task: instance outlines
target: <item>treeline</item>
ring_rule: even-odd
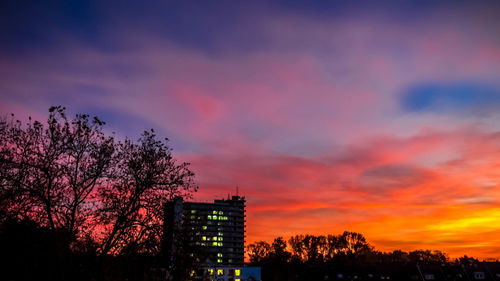
[[[394,271],[413,267],[417,264],[442,264],[448,261],[447,255],[441,251],[419,250],[407,252],[398,250],[389,253],[377,251],[368,243],[363,235],[358,233],[346,231],[339,235],[297,235],[290,237],[287,242],[283,237],[277,237],[271,244],[264,241],[256,242],[247,246],[247,253],[252,265],[262,267],[262,280],[274,281],[295,280],[305,281],[310,280],[326,280],[324,276],[335,276],[340,272],[351,272],[353,276],[366,271],[372,273],[385,267],[393,268]]]
[[[126,138],[120,141],[102,129],[105,123],[98,118],[83,114],[69,119],[64,107],[58,106],[49,108],[49,118],[44,122],[30,120],[24,124],[13,116],[0,119],[0,245],[0,258],[7,262],[3,264],[2,277],[8,280],[30,280],[46,278],[50,280],[147,280],[145,276],[152,276],[156,273],[147,272],[157,263],[168,267],[168,259],[162,260],[164,203],[177,196],[188,197],[197,190],[194,180],[194,174],[187,163],[177,163],[166,140],[158,139],[153,130],[145,131],[136,141]]]
[[[260,241],[247,246],[247,253],[251,263],[257,264],[269,262],[295,262],[311,264],[318,263],[376,263],[392,262],[403,263],[414,263],[418,262],[431,263],[443,263],[448,261],[447,255],[441,251],[421,250],[406,252],[398,250],[389,253],[377,251],[366,240],[362,234],[354,232],[346,231],[339,235],[328,235],[324,236],[306,235],[298,235],[292,236],[287,242],[281,237],[276,237],[271,244],[264,241]]]

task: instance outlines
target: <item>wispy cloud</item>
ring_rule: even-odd
[[[202,200],[224,197],[238,185],[248,199],[248,241],[306,232],[329,233],[350,229],[363,233],[380,249],[438,248],[456,255],[465,253],[482,256],[493,256],[500,243],[491,233],[498,230],[496,203],[499,199],[500,133],[498,107],[500,83],[500,52],[498,7],[467,3],[407,5],[353,5],[346,2],[314,5],[303,8],[301,3],[260,3],[250,6],[229,1],[219,4],[196,6],[155,1],[149,8],[139,5],[115,5],[91,1],[86,4],[59,6],[52,2],[35,11],[36,6],[26,8],[33,14],[31,22],[26,18],[30,13],[14,14],[0,18],[8,29],[0,45],[0,111],[41,118],[51,104],[63,104],[73,113],[84,112],[100,115],[119,136],[138,136],[141,130],[153,127],[162,136],[169,137],[177,157],[191,163],[201,188],[195,199]],[[488,221],[488,230],[475,228],[481,221]]]

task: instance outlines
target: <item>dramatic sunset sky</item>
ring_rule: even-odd
[[[0,3],[0,111],[2,115],[12,112],[19,118],[45,119],[49,105],[65,105],[71,114],[84,113],[95,114],[107,122],[106,130],[136,139],[144,129],[155,128],[160,137],[168,137],[178,159],[192,163],[200,189],[193,199],[207,201],[235,194],[235,185],[247,199],[247,242],[297,234],[337,234],[345,230],[361,232],[377,250],[440,249],[454,257],[465,254],[485,258],[500,258],[500,1],[370,1],[352,0],[330,1],[69,1],[8,0]]]

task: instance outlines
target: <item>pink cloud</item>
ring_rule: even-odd
[[[492,205],[500,200],[498,183],[500,179],[498,136],[498,114],[494,112],[485,120],[459,114],[452,116],[432,112],[404,113],[399,103],[400,95],[407,87],[424,82],[473,80],[498,86],[499,43],[492,39],[496,34],[473,35],[458,18],[452,18],[452,24],[445,24],[437,16],[430,17],[431,23],[400,25],[367,15],[355,20],[344,18],[322,21],[283,13],[261,21],[265,46],[255,51],[213,55],[191,49],[185,49],[159,39],[126,33],[133,47],[111,54],[75,43],[59,54],[36,54],[28,58],[6,59],[0,71],[2,111],[13,111],[21,115],[45,113],[50,100],[67,100],[68,107],[91,108],[97,105],[105,110],[131,115],[169,133],[173,143],[184,141],[188,144],[177,154],[181,160],[191,162],[201,188],[195,200],[212,200],[235,192],[236,184],[248,199],[248,241],[307,232],[334,233],[349,229],[362,232],[381,249],[432,247],[459,253],[466,251],[457,244],[446,242],[446,223],[458,225],[457,231],[450,234],[450,240],[459,238],[473,246],[482,238],[491,239],[492,247],[500,245],[489,233],[466,229],[462,226],[488,218],[497,223],[496,211]],[[98,94],[78,91],[82,85],[106,94]],[[486,253],[485,247],[480,245],[470,250],[475,253]],[[133,74],[119,76],[122,66]],[[115,121],[108,123],[111,128],[124,126]]]
[[[495,158],[499,150],[495,145],[497,136],[486,132],[465,130],[446,133],[431,133],[405,139],[385,136],[384,141],[377,140],[366,144],[363,149],[325,158],[312,159],[274,155],[246,155],[226,157],[191,155],[192,163],[202,187],[196,198],[209,201],[216,193],[222,197],[229,192],[234,193],[234,186],[239,185],[241,193],[248,197],[248,242],[261,239],[270,240],[275,236],[309,232],[319,234],[336,233],[346,229],[355,229],[374,239],[376,247],[387,250],[403,246],[407,249],[430,247],[446,250],[453,254],[461,254],[455,246],[442,242],[438,232],[434,231],[437,238],[433,239],[429,231],[425,230],[428,223],[436,224],[443,220],[458,220],[467,218],[466,211],[475,212],[480,209],[487,210],[495,207],[491,203],[500,201],[497,184],[485,188],[477,184],[476,178],[490,179],[496,183],[500,174],[497,168],[498,160],[479,161],[480,166],[456,166],[454,171],[448,167],[458,159],[468,160],[468,151],[477,149],[477,143],[481,143],[481,156],[471,155],[474,160]],[[453,146],[457,158],[426,167],[412,164],[416,156],[439,153],[446,144]],[[372,175],[386,178],[390,182],[371,180],[369,187],[363,184],[363,173],[388,165],[401,165],[412,168],[403,170],[385,169]],[[412,233],[405,242],[391,244],[383,239],[395,239],[406,229]],[[387,146],[394,147],[399,157],[386,157]],[[412,227],[404,220],[412,220]],[[480,253],[478,247],[471,252]],[[376,223],[384,224],[381,229]],[[415,240],[426,242],[408,242]],[[393,229],[389,234],[387,228]],[[493,153],[491,157],[486,152]]]

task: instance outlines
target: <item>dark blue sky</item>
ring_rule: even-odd
[[[195,199],[206,200],[226,196],[237,184],[248,199],[248,241],[268,240],[278,235],[337,233],[347,229],[363,233],[380,250],[435,248],[457,255],[465,254],[500,258],[499,228],[500,224],[500,31],[500,1],[415,0],[373,1],[350,0],[328,1],[45,1],[7,0],[0,3],[0,112],[4,116],[11,112],[24,121],[28,115],[43,121],[51,105],[66,105],[69,114],[89,113],[107,121],[106,130],[116,132],[117,137],[137,139],[142,131],[153,127],[161,138],[168,137],[178,160],[191,162],[200,188]]]

